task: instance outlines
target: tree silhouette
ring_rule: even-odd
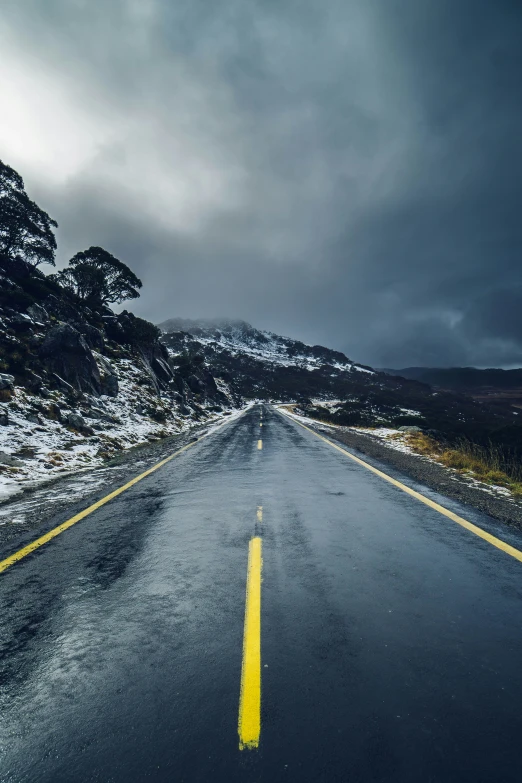
[[[140,297],[138,289],[142,287],[142,282],[126,265],[101,247],[93,246],[87,250],[77,253],[70,261],[68,267],[53,276],[63,287],[70,290],[86,303],[94,306],[103,304],[120,303],[126,300]]]
[[[52,229],[57,227],[57,223],[33,201],[27,195],[22,177],[12,168],[0,160],[0,251],[9,257],[20,256],[34,267],[42,263],[55,264],[54,259],[56,248],[56,240]]]

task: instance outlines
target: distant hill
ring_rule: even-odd
[[[241,354],[257,360],[282,367],[297,367],[311,371],[318,370],[325,366],[336,371],[374,373],[372,368],[354,363],[341,352],[317,345],[311,346],[299,341],[267,331],[260,330],[241,320],[217,320],[172,318],[158,325],[163,334],[184,333],[194,338],[201,344],[218,351],[225,350],[233,355]]]
[[[383,368],[382,371],[388,374],[422,382],[441,389],[454,391],[468,395],[480,400],[507,402],[518,407],[522,407],[522,369],[505,370],[497,368],[479,369],[471,367],[438,368],[422,367],[409,367],[400,369]]]
[[[215,378],[226,383],[231,392],[244,399],[261,399],[300,402],[302,409],[311,410],[323,401],[335,401],[335,406],[318,412],[335,423],[343,425],[384,426],[394,427],[416,425],[450,442],[465,437],[481,443],[500,442],[507,444],[522,443],[522,430],[515,411],[507,405],[488,405],[459,393],[438,391],[418,380],[394,376],[355,363],[343,354],[322,346],[312,345],[257,329],[243,321],[211,321],[174,318],[159,324],[162,334],[160,339],[169,350],[170,365],[200,361],[210,368]]]

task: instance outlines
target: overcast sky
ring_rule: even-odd
[[[377,366],[439,365],[522,366],[522,2],[514,0],[3,0],[0,12],[0,157],[23,174],[29,194],[58,221],[59,267],[78,250],[101,244],[130,266],[145,282],[141,299],[129,304],[135,313],[157,322],[172,316],[244,318],[259,327],[345,351],[352,359]]]

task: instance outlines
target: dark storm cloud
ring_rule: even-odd
[[[131,265],[146,283],[135,311],[156,321],[175,315],[241,317],[263,327],[344,350],[355,359],[379,366],[442,364],[510,365],[522,363],[521,198],[522,194],[521,9],[517,2],[474,0],[334,0],[325,2],[119,0],[100,4],[60,0],[5,2],[0,23],[3,44],[0,64],[10,77],[0,89],[8,120],[0,129],[1,156],[22,171],[31,193],[59,220],[60,263],[88,244],[102,244]]]

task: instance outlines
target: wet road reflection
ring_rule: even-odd
[[[0,764],[2,783],[70,783],[94,781],[315,781],[459,781],[519,781],[522,777],[518,746],[522,726],[519,705],[522,694],[521,565],[340,455],[270,407],[257,407],[184,453],[1,575]],[[250,541],[262,535],[262,557],[260,742],[254,750],[238,749],[238,711],[243,653],[247,564]]]

